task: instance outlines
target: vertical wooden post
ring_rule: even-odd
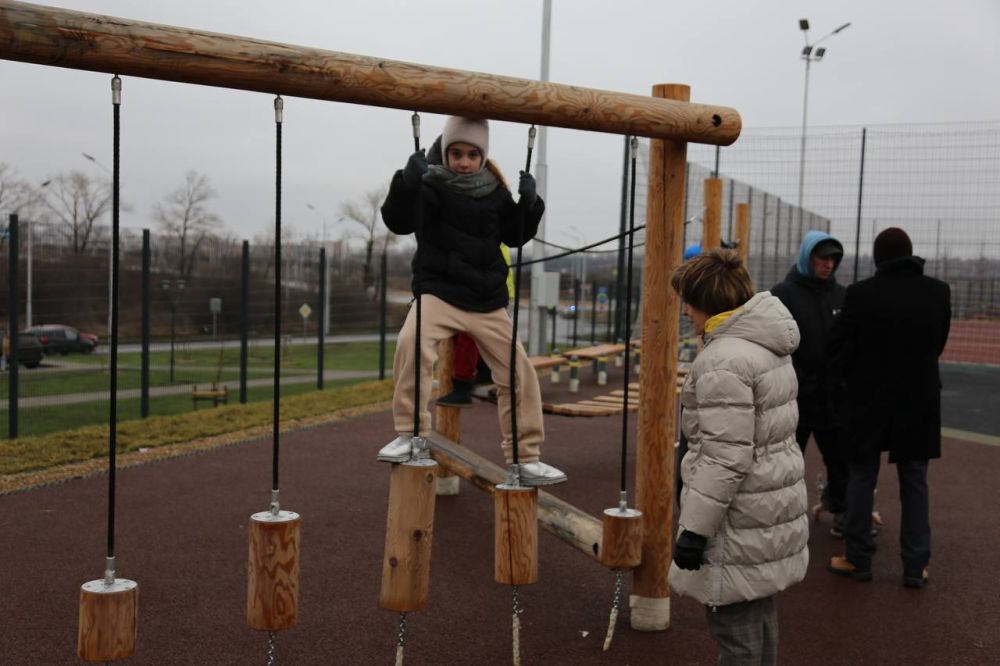
[[[672,522],[674,489],[675,393],[677,366],[680,301],[670,286],[670,274],[682,261],[684,226],[683,215],[687,145],[685,141],[652,140],[650,146],[647,206],[646,255],[643,284],[642,340],[636,467],[637,489],[637,507],[643,514],[642,562],[634,571],[631,625],[636,630],[663,630],[669,626],[669,587],[667,579],[672,549]],[[653,96],[682,101],[690,100],[690,87],[682,84],[660,84],[653,87]]]
[[[701,246],[704,252],[721,246],[721,221],[723,186],[722,180],[718,178],[709,178],[704,180],[704,192],[705,212],[703,220],[703,230]]]
[[[741,203],[736,205],[736,222],[735,231],[738,244],[737,249],[741,259],[746,267],[747,266],[749,251],[749,241],[750,237],[749,230],[750,218],[749,203]]]
[[[438,395],[445,395],[453,389],[454,359],[454,338],[450,338],[439,343],[438,352]],[[444,437],[456,443],[460,443],[460,408],[437,406],[435,418],[436,430]],[[437,469],[438,478],[436,492],[440,496],[453,496],[459,493],[459,477],[452,474],[442,466],[438,464]]]

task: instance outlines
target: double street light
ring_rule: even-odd
[[[799,26],[803,33],[805,44],[801,52],[801,57],[805,62],[805,71],[804,94],[800,151],[799,177],[798,188],[798,206],[801,223],[803,202],[807,117],[809,81],[810,66],[812,62],[818,62],[823,59],[827,49],[818,45],[830,37],[839,33],[849,27],[851,23],[845,23],[826,35],[812,43],[809,42],[808,33],[810,27],[808,19],[799,19]]]

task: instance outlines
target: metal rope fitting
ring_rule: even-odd
[[[270,506],[270,511],[273,516],[277,517],[280,512],[279,489],[272,489],[272,498]]]
[[[114,585],[116,576],[115,567],[116,569],[116,559],[114,556],[106,557],[106,564],[104,582],[104,586],[110,587]]]
[[[413,437],[411,441],[411,461],[420,460],[426,460],[430,458],[430,451],[425,438],[421,437]]]
[[[420,138],[420,117],[418,113],[414,112],[411,117],[411,122],[413,130],[413,136],[416,140]]]
[[[283,99],[279,94],[274,100],[275,118],[275,122],[280,125],[283,121]]]
[[[504,484],[511,487],[521,487],[520,464],[510,464],[508,467],[507,478]]]
[[[115,75],[112,79],[112,100],[114,105],[121,105],[121,98],[122,82],[118,75]]]
[[[533,124],[529,129],[528,138],[528,148],[529,150],[533,149],[535,141],[536,135],[536,128]]]

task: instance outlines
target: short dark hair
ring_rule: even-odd
[[[671,279],[671,285],[686,303],[711,316],[737,308],[747,302],[754,294],[753,283],[739,255],[732,250],[717,248],[700,255],[679,266],[674,272]]]

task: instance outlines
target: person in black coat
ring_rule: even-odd
[[[441,164],[430,163],[422,150],[411,154],[404,168],[395,172],[381,212],[386,226],[397,235],[416,233],[417,249],[413,261],[413,292],[421,306],[421,325],[419,338],[416,329],[416,308],[411,308],[398,337],[394,362],[393,418],[397,437],[378,452],[378,461],[399,463],[411,460],[416,436],[428,436],[432,420],[427,406],[430,396],[431,374],[438,343],[462,331],[471,336],[491,369],[498,392],[498,406],[506,463],[512,464],[514,439],[510,379],[511,349],[513,325],[505,309],[510,299],[507,286],[508,265],[501,250],[501,243],[517,248],[533,238],[545,209],[530,173],[521,172],[516,203],[497,166],[488,159],[489,128],[486,120],[451,116],[441,133]],[[520,342],[515,340],[517,395],[516,409],[519,479],[525,485],[549,485],[566,481],[565,473],[538,460],[544,436],[541,399],[537,376]],[[419,358],[419,405],[415,399]],[[415,414],[419,414],[419,433],[414,433]]]
[[[836,273],[843,256],[843,247],[839,240],[822,231],[811,230],[803,237],[797,261],[783,280],[770,290],[790,311],[799,328],[801,341],[792,358],[799,386],[797,401],[799,416],[796,439],[804,454],[810,435],[815,439],[826,469],[826,480],[821,497],[821,507],[835,516],[831,533],[835,536],[842,536],[849,469],[842,448],[843,430],[832,404],[832,387],[828,371],[827,345],[830,331],[843,303],[845,288],[836,281]]]
[[[924,259],[913,256],[911,240],[903,230],[889,227],[875,238],[873,254],[877,272],[873,277],[853,284],[847,290],[842,312],[832,331],[830,353],[838,377],[843,377],[846,393],[848,438],[847,452],[850,463],[847,515],[845,525],[846,556],[831,559],[829,570],[861,580],[870,580],[874,545],[869,531],[874,490],[882,451],[889,451],[889,462],[897,466],[902,512],[900,540],[904,572],[903,584],[919,588],[929,579],[926,568],[930,558],[929,502],[927,480],[928,461],[941,456],[941,427],[939,357],[945,348],[950,326],[950,289],[946,283],[923,275]]]

